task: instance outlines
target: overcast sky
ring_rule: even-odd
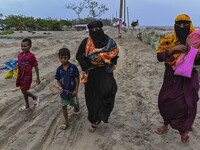
[[[194,26],[200,26],[200,0],[125,0],[128,7],[129,11],[130,24],[134,20],[139,19],[139,26],[173,26],[176,16],[180,14],[188,14],[192,20]],[[73,19],[78,18],[74,11],[66,8],[65,5],[72,3],[78,5],[82,0],[0,0],[0,11],[4,16],[13,15],[11,14],[18,15],[32,16],[35,18],[40,18],[44,19],[50,17],[56,19]],[[101,16],[101,18],[111,18],[111,15],[115,17],[120,15],[119,14],[120,0],[94,0],[100,4],[104,4],[110,9],[106,13]],[[86,18],[88,14],[88,10],[85,10],[80,14],[81,18]]]

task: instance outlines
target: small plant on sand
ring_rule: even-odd
[[[1,35],[13,34],[15,32],[12,30],[8,30],[0,32],[0,36]]]
[[[137,35],[137,38],[142,41],[142,33],[140,31]]]
[[[133,28],[133,29],[137,26],[139,25],[138,18],[137,21],[133,21],[131,24],[131,25]]]

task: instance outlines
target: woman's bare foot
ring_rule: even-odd
[[[167,132],[168,130],[168,125],[162,125],[164,126],[160,126],[160,127],[156,129],[156,133],[161,134],[163,134]]]
[[[190,142],[190,139],[187,132],[180,132],[181,139],[182,143],[187,144]]]

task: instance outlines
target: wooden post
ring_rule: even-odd
[[[128,26],[128,30],[129,28],[129,15],[128,6],[127,9],[127,14]]]
[[[123,4],[123,0],[120,0],[120,7],[119,20],[119,26],[118,37],[121,38],[121,34],[122,22],[122,16]]]
[[[126,0],[124,0],[124,30],[126,27]]]

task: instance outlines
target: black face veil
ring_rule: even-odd
[[[182,43],[180,44],[184,44],[185,46],[187,37],[188,36],[190,32],[190,21],[178,21],[176,22],[175,27],[175,31],[179,41]],[[189,24],[188,26],[180,27],[181,22],[182,23],[187,24]],[[176,25],[177,24],[179,24],[179,26]]]
[[[102,30],[103,24],[101,21],[92,21],[92,22],[88,24],[89,32],[90,35],[94,43],[95,47],[99,47],[98,48],[102,47],[106,45],[108,41],[109,40],[107,35],[103,33],[105,32]],[[94,31],[90,30],[94,28],[99,28],[98,30]]]

